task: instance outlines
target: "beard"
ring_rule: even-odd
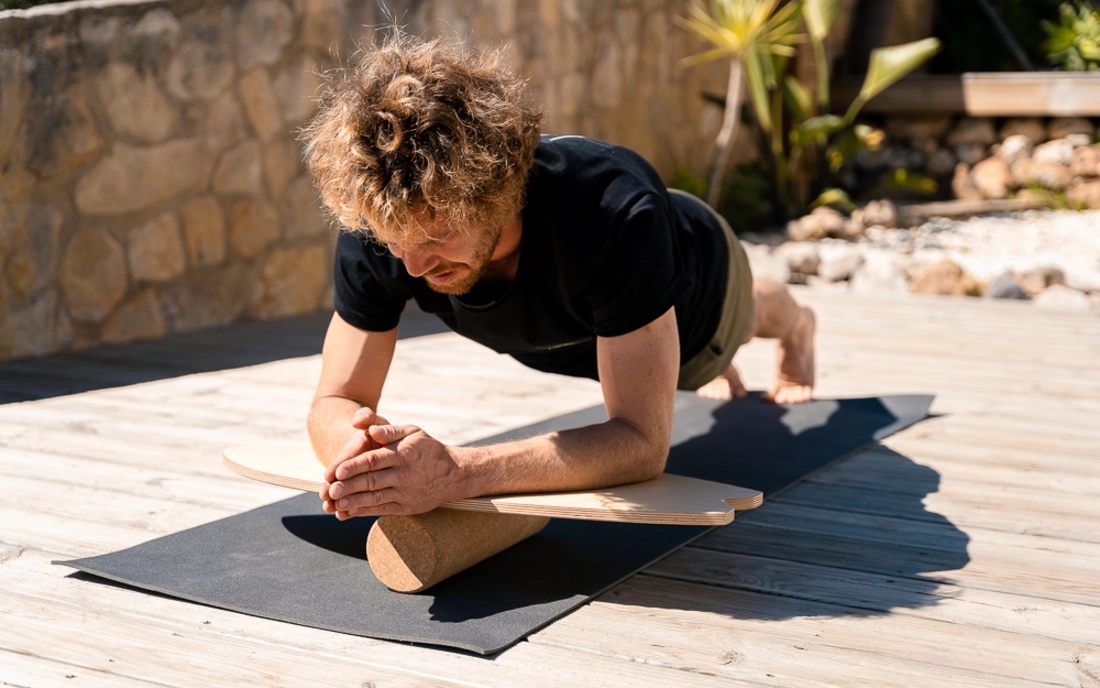
[[[461,272],[456,278],[445,284],[436,284],[429,280],[424,280],[430,289],[438,293],[458,296],[467,294],[484,275],[488,268],[505,226],[501,225],[493,230],[487,232],[480,238],[470,263],[451,263],[438,265],[426,274],[425,277],[443,274],[455,270]]]

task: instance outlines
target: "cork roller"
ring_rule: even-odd
[[[366,548],[368,561],[378,580],[392,590],[405,593],[419,592],[539,532],[549,521],[548,517],[465,511],[440,508],[426,513],[410,516],[383,516],[376,521],[369,532]]]

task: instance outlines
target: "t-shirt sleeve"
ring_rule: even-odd
[[[611,241],[586,290],[586,297],[591,308],[596,334],[603,337],[619,336],[643,327],[667,312],[693,283],[690,275],[684,270],[678,243],[674,236],[669,208],[656,193],[644,195],[621,213],[612,230]]]
[[[411,294],[399,284],[400,275],[396,272],[403,269],[399,262],[386,254],[362,235],[341,231],[336,244],[334,271],[334,306],[337,314],[348,323],[362,330],[378,332],[388,331],[398,326],[400,316]]]

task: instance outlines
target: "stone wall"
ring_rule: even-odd
[[[322,216],[296,140],[297,127],[312,114],[321,71],[346,58],[355,43],[394,18],[415,33],[454,32],[481,42],[513,44],[514,67],[526,74],[547,109],[547,132],[581,133],[629,145],[648,157],[667,178],[681,165],[701,176],[722,113],[701,98],[702,91],[724,92],[724,64],[681,70],[677,60],[703,47],[671,22],[684,3],[670,0],[455,0],[387,1],[387,16],[373,0],[116,1],[76,2],[0,14],[0,360],[149,337],[252,318],[271,318],[331,307],[331,255],[335,231]]]

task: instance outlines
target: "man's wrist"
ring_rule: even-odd
[[[483,447],[453,447],[448,447],[452,457],[458,469],[459,499],[478,497],[488,493],[492,490],[489,486]]]

